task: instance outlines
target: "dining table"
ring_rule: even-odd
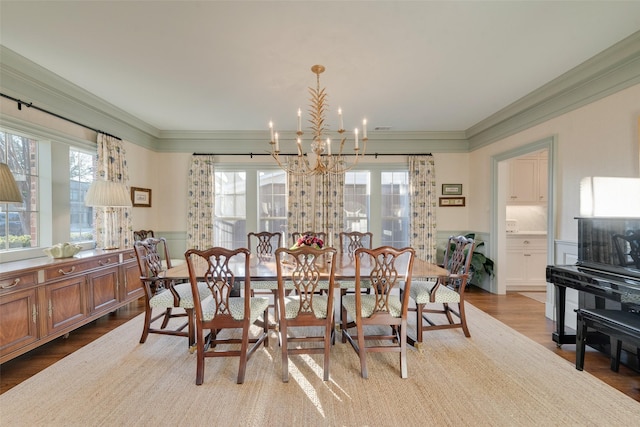
[[[248,274],[251,281],[277,281],[277,269],[275,256],[250,254],[250,270]],[[356,274],[355,261],[355,255],[337,253],[332,262],[336,262],[335,271],[335,280],[337,285],[340,281],[353,282],[353,287]],[[413,265],[412,280],[426,280],[449,276],[449,271],[437,265],[415,257]],[[189,280],[189,274],[187,262],[163,271],[162,277],[177,280]],[[244,280],[247,276],[244,260],[229,262],[229,267],[237,280]],[[197,278],[204,277],[208,265],[197,258],[194,263]],[[320,256],[317,262],[320,267],[320,274],[329,276],[329,264]],[[364,278],[368,274],[370,265],[364,257],[361,266],[361,274]],[[402,257],[397,260],[396,265],[397,270],[402,271],[406,268],[407,257]],[[292,271],[291,265],[286,260],[283,262],[285,278],[288,272]]]

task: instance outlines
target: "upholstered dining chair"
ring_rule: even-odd
[[[251,297],[251,283],[249,274],[244,279],[244,289],[239,297],[230,296],[236,279],[232,262],[244,262],[243,272],[250,272],[250,252],[246,247],[233,250],[218,247],[201,250],[190,249],[185,252],[192,292],[196,295],[195,306],[195,315],[197,358],[196,384],[201,385],[204,379],[205,359],[209,357],[239,357],[239,365],[237,383],[241,385],[244,381],[247,362],[261,344],[268,347],[268,329],[266,317],[269,304],[268,298],[258,297]],[[257,335],[249,329],[258,322],[262,323],[261,332]],[[204,283],[208,295],[202,296],[197,292]],[[231,331],[222,330],[241,330],[241,338]],[[204,330],[211,331],[205,337]]]
[[[145,316],[143,332],[139,343],[144,343],[150,333],[183,336],[188,337],[189,347],[195,343],[194,314],[194,299],[192,295],[191,286],[188,282],[178,284],[162,277],[162,273],[168,268],[172,267],[168,249],[165,238],[150,237],[145,239],[134,242],[134,249],[140,273],[140,277],[145,293]],[[176,317],[186,317],[185,323],[177,327],[167,328],[170,320]],[[206,289],[200,286],[199,291],[201,295],[206,295]],[[162,323],[159,328],[152,325],[161,319]],[[153,315],[154,309],[162,310],[161,314]],[[179,309],[179,313],[174,313],[173,309]],[[167,260],[166,266],[162,258]]]
[[[275,252],[281,245],[282,235],[279,233],[262,231],[264,232],[249,232],[247,235],[247,246],[253,255],[257,258],[258,262],[271,262],[275,261]],[[253,295],[265,295],[272,296],[274,301],[273,308],[274,314],[274,323],[269,324],[270,328],[274,329],[277,327],[278,315],[278,303],[277,292],[278,284],[277,280],[268,280],[258,281],[254,280],[252,283],[252,291]]]
[[[372,291],[370,295],[359,292],[343,296],[342,301],[342,334],[359,356],[362,377],[368,379],[367,354],[374,352],[399,352],[401,378],[408,378],[407,359],[407,314],[410,296],[405,292],[402,298],[398,298],[399,287],[403,286],[407,290],[411,290],[411,280],[415,251],[411,248],[396,249],[387,245],[373,249],[360,248],[355,251],[355,271],[356,289],[362,286],[361,282],[365,279],[370,281]],[[390,326],[391,332],[385,329]]]
[[[282,381],[288,382],[288,370],[289,354],[324,354],[323,378],[326,382],[329,378],[330,350],[335,338],[335,326],[333,300],[335,269],[334,257],[337,251],[333,248],[327,247],[320,249],[308,246],[295,249],[280,248],[276,252],[276,264],[278,280],[278,296],[280,309],[279,330],[282,358]],[[290,293],[284,284],[289,281],[293,284],[294,292]],[[304,342],[307,344],[293,346]],[[324,280],[320,280],[322,274]]]
[[[423,331],[454,328],[461,328],[467,338],[471,336],[467,325],[464,304],[464,294],[468,279],[475,243],[473,239],[462,236],[450,236],[445,251],[443,267],[449,271],[450,275],[445,277],[440,277],[435,281],[414,281],[409,293],[415,302],[416,320],[417,341],[418,346],[423,342]],[[438,323],[429,315],[445,315],[446,323],[442,321]],[[439,304],[434,308],[427,308],[434,304]]]

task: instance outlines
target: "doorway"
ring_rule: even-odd
[[[491,292],[501,294],[517,289],[518,278],[509,275],[514,271],[513,259],[516,255],[510,250],[514,247],[508,244],[508,235],[516,236],[521,244],[523,261],[527,267],[531,263],[532,273],[538,284],[531,289],[546,291],[546,312],[551,313],[553,306],[551,287],[544,279],[546,265],[553,264],[554,254],[554,191],[554,169],[555,137],[549,137],[493,156],[492,161],[493,219],[491,235],[491,242],[497,262],[496,279],[492,283]],[[541,203],[531,204],[536,208],[529,208],[526,202],[513,202],[511,190],[510,162],[520,158],[534,158],[538,153],[546,154],[546,161],[542,161],[538,158],[544,178],[538,181],[538,185],[546,185],[546,207],[542,209],[544,225],[539,225]],[[514,229],[523,232],[538,231],[535,242],[525,233],[521,235],[512,234]],[[522,278],[519,291],[527,292],[527,278]],[[507,218],[508,206],[515,207],[508,209],[510,213],[522,214],[522,218]],[[523,229],[531,226],[534,216],[536,226],[543,229],[531,230]],[[535,253],[522,247],[531,244],[535,243]],[[507,220],[517,219],[515,229],[512,222],[509,223],[509,234],[507,230]]]

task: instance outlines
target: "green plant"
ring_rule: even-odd
[[[473,284],[477,286],[481,285],[486,275],[490,277],[494,276],[494,261],[486,256],[484,252],[485,248],[485,242],[475,238],[475,233],[468,233],[464,237],[475,239],[475,245],[472,257],[471,264],[471,274],[468,283]]]

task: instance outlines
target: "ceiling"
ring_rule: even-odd
[[[337,128],[337,107],[343,108],[345,129],[355,128],[366,116],[369,130],[387,126],[393,131],[454,131],[467,129],[640,29],[640,1],[510,1],[291,1],[287,2],[265,1],[0,1],[0,44],[12,50],[161,131],[193,131],[266,130],[270,119],[280,130],[295,130],[297,109],[308,110],[310,87],[316,87],[316,78],[309,68],[316,63],[327,67],[319,82],[327,90],[329,128]]]

